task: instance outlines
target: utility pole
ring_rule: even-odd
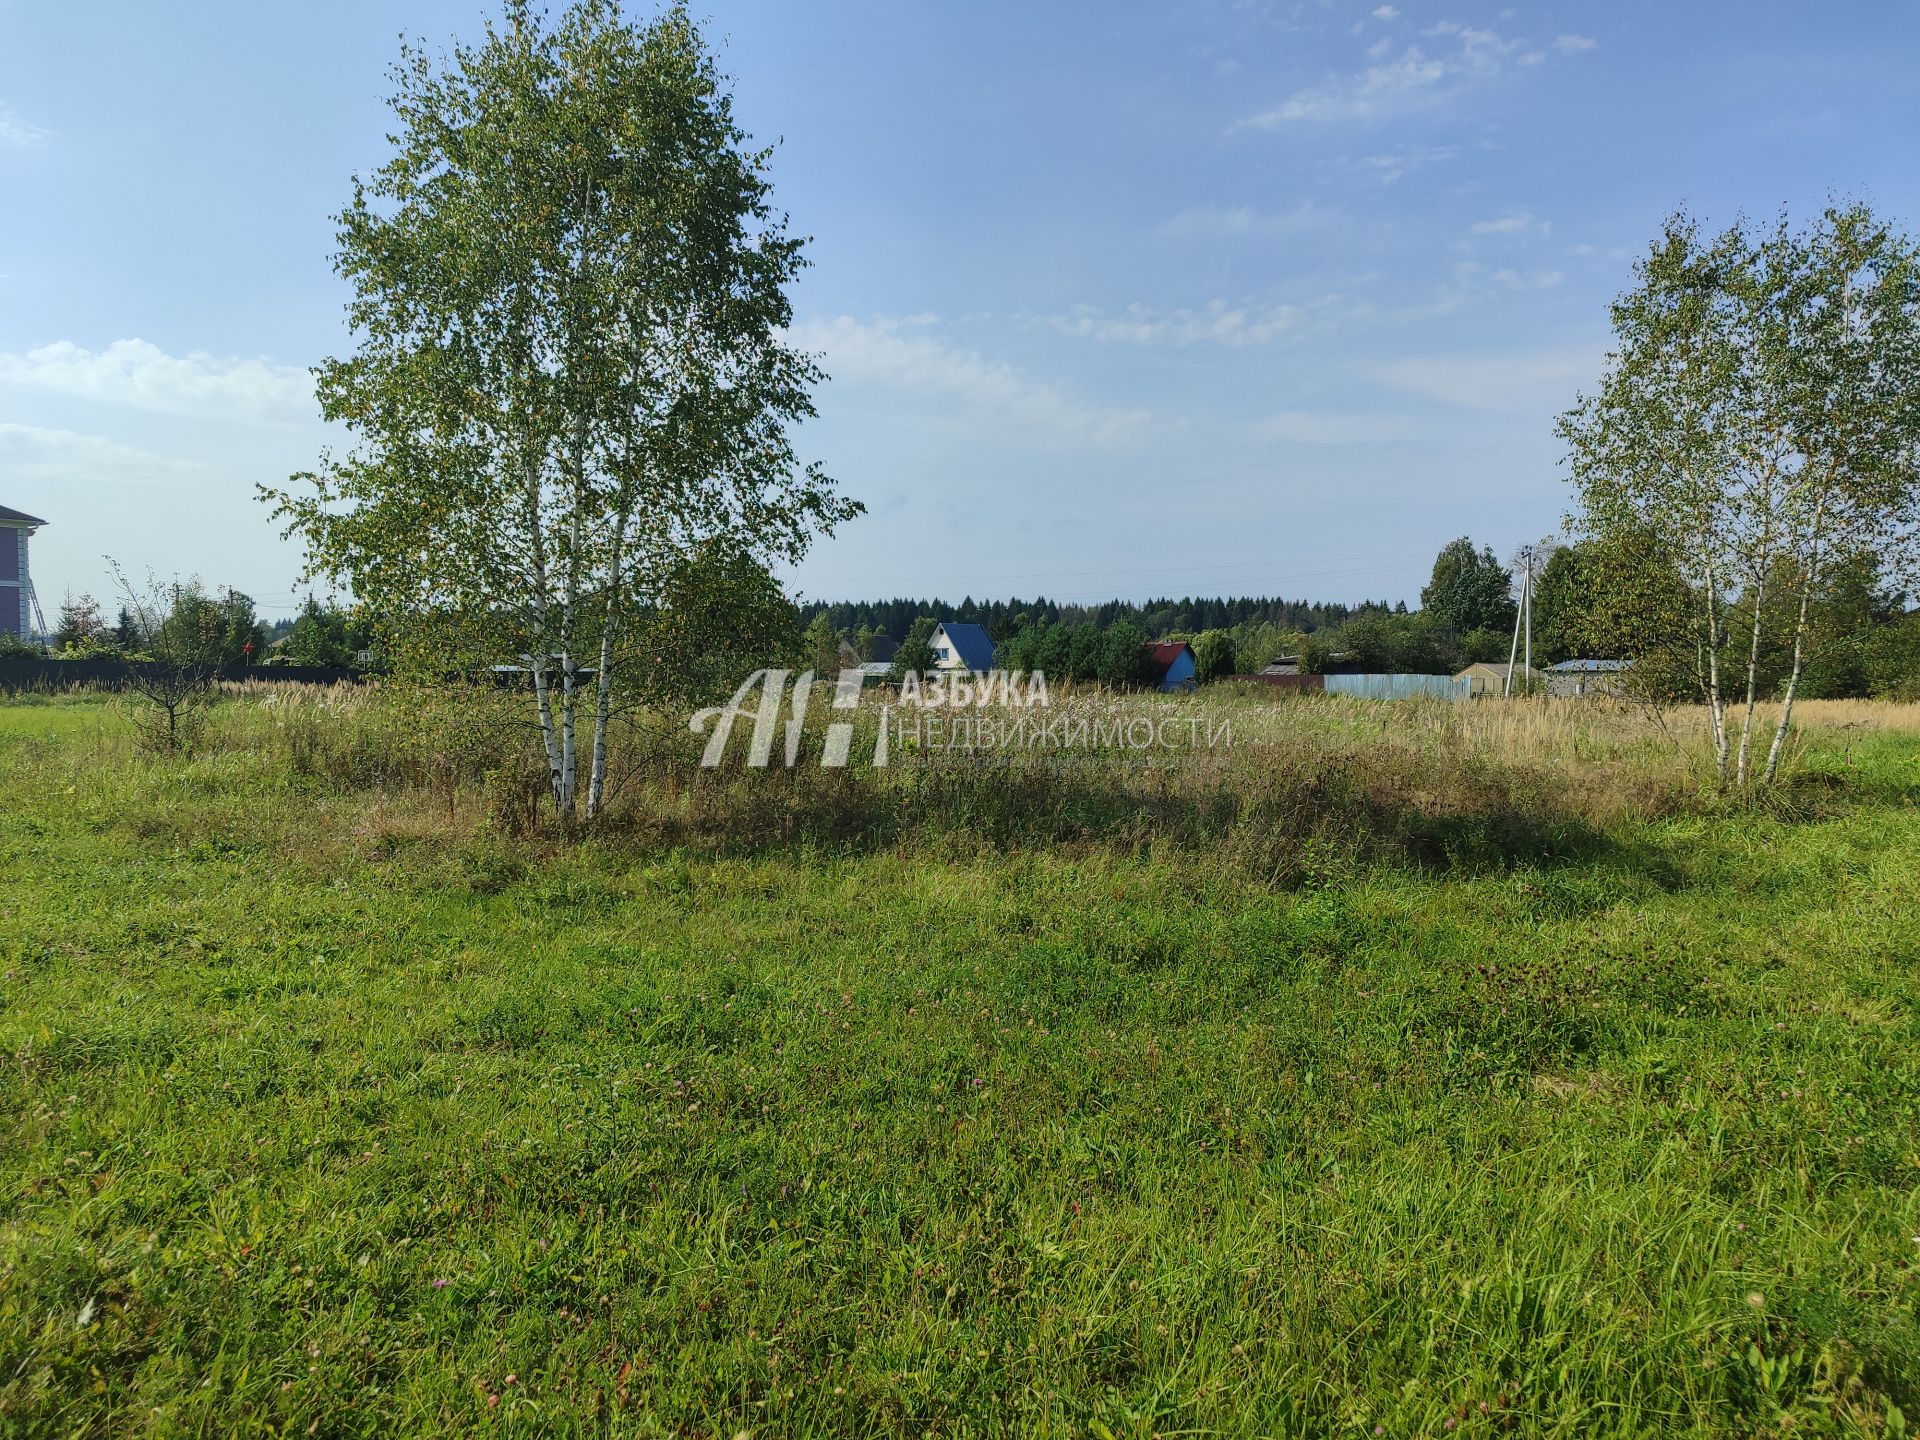
[[[1522,588],[1516,615],[1514,636],[1510,651],[1504,696],[1513,695],[1513,674],[1516,660],[1522,660],[1530,680],[1532,675],[1532,596],[1536,577],[1558,545],[1549,537],[1537,542],[1521,546],[1515,554],[1512,563],[1520,572]]]
[[[1530,590],[1530,574],[1523,571],[1521,606],[1517,608],[1514,632],[1503,691],[1503,698],[1511,698],[1513,685],[1513,669],[1518,656],[1522,623]],[[1530,625],[1528,631],[1528,648],[1530,654]]]
[[[1531,661],[1531,607],[1533,583],[1533,576],[1531,557],[1523,585],[1522,607],[1525,629],[1525,645],[1524,666],[1527,670],[1530,678],[1533,672]]]

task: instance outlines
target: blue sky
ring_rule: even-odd
[[[1505,550],[1555,528],[1567,505],[1551,420],[1599,372],[1607,305],[1665,214],[1682,204],[1710,221],[1815,210],[1831,192],[1860,197],[1910,227],[1920,209],[1920,8],[1905,4],[1478,4],[1468,0],[926,5],[715,0],[700,8],[754,134],[778,142],[775,187],[815,261],[795,292],[798,331],[833,376],[800,443],[871,510],[791,576],[797,591],[831,598],[923,593],[1099,598],[1167,593],[1414,598],[1437,547],[1462,532]],[[311,465],[328,437],[313,415],[306,367],[348,345],[328,256],[350,175],[383,158],[385,76],[402,30],[430,41],[477,35],[486,10],[474,2],[49,6],[0,0],[0,502],[45,517],[34,573],[49,612],[65,591],[111,589],[103,558],[249,590],[271,614],[295,605],[299,554],[277,539],[252,487]]]

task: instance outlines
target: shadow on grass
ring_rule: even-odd
[[[1498,870],[1518,864],[1588,863],[1620,854],[1620,843],[1581,800],[1548,774],[1515,766],[1429,763],[1403,753],[1383,756],[1359,750],[1297,758],[1268,753],[1255,765],[1171,767],[1031,767],[1002,763],[915,766],[890,770],[658,772],[597,829],[605,840],[640,851],[689,850],[741,857],[795,847],[853,854],[922,846],[941,851],[1093,850],[1186,853],[1289,889],[1384,861],[1450,871]],[[1662,793],[1640,808],[1673,814],[1680,797]],[[1650,848],[1631,861],[1636,870],[1659,864]]]

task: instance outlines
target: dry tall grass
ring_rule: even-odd
[[[615,736],[613,807],[594,833],[604,843],[731,853],[793,844],[830,849],[1084,847],[1181,850],[1287,883],[1378,859],[1479,866],[1593,848],[1619,825],[1714,806],[1706,717],[1694,708],[1655,712],[1624,703],[1539,700],[1389,703],[1216,690],[1193,696],[1127,696],[1056,690],[1052,712],[1122,723],[1191,719],[1223,742],[1201,751],[1009,748],[985,753],[896,745],[884,769],[870,763],[887,698],[864,697],[849,769],[827,770],[818,763],[825,724],[847,716],[813,706],[796,768],[750,769],[742,762],[751,719],[743,718],[721,769],[699,767],[705,737],[689,733],[684,717],[642,713],[625,717]],[[99,758],[144,774],[153,788],[152,825],[180,826],[183,784],[195,805],[222,790],[223,823],[278,833],[282,842],[321,861],[347,850],[418,848],[494,835],[519,843],[552,835],[541,756],[524,697],[489,690],[405,695],[372,687],[312,688],[253,684],[228,689],[196,761],[144,764],[104,725]],[[1920,706],[1819,701],[1799,708],[1800,746],[1854,733],[1920,729]],[[262,804],[267,793],[291,797],[293,804]]]

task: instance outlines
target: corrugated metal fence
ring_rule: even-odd
[[[1474,692],[1468,679],[1455,680],[1452,676],[1327,676],[1327,694],[1332,695],[1349,695],[1362,701],[1462,701]]]
[[[1439,675],[1395,674],[1291,674],[1242,676],[1285,693],[1325,693],[1365,699],[1394,700],[1417,698],[1435,698],[1464,701],[1470,697],[1470,680]]]
[[[1438,675],[1406,674],[1351,674],[1325,676],[1325,690],[1330,694],[1377,700],[1398,700],[1420,698],[1467,700],[1471,694],[1469,679]]]

